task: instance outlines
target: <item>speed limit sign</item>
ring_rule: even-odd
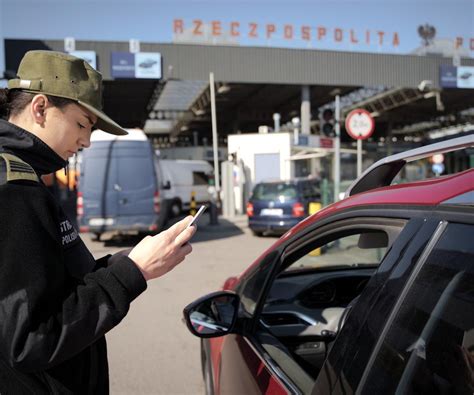
[[[347,133],[353,138],[357,140],[362,140],[366,139],[371,136],[374,131],[375,123],[373,118],[367,110],[361,109],[356,109],[351,111],[346,118],[345,125]]]

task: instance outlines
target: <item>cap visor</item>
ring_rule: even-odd
[[[100,111],[88,104],[81,101],[77,102],[98,117],[97,121],[95,126],[100,129],[111,134],[118,135],[126,135],[129,133],[121,127],[104,113]]]

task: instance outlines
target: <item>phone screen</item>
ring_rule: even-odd
[[[188,226],[189,227],[195,224],[199,218],[205,210],[207,207],[204,205],[202,205],[199,209],[198,211],[193,218],[193,219]]]

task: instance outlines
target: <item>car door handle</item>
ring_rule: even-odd
[[[122,191],[122,189],[120,185],[116,184],[114,184],[114,190],[118,191]]]
[[[124,199],[120,199],[119,202],[121,204],[126,204],[128,203],[128,199],[126,198],[122,198]]]

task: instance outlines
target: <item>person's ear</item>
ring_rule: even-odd
[[[30,107],[30,112],[33,119],[35,123],[42,125],[44,123],[46,116],[46,112],[49,102],[47,97],[42,94],[38,94],[40,95],[35,95],[31,102]]]

